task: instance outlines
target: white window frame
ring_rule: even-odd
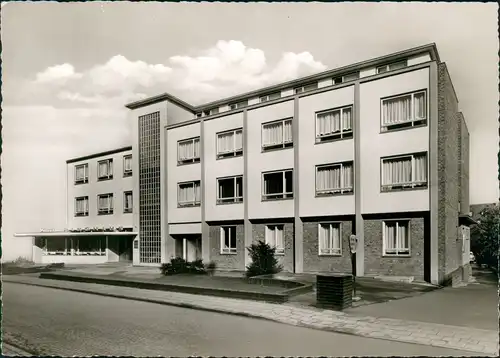
[[[244,108],[248,106],[248,100],[242,100],[242,101],[231,103],[228,105],[229,109],[230,110],[234,110]]]
[[[319,222],[318,225],[318,256],[342,256],[342,222]],[[329,235],[331,236],[333,226],[338,226],[339,232],[339,248],[323,248],[321,244],[322,242],[320,235],[322,231],[321,228],[324,224],[329,226]]]
[[[267,224],[269,225],[265,225],[265,243],[276,249],[275,252],[276,255],[284,255],[285,253],[285,225],[283,224]],[[274,238],[274,242],[276,245],[276,232],[277,232],[276,228],[281,226],[283,235],[282,240],[283,247],[273,246],[271,245],[270,241],[271,241],[267,234],[269,231],[273,231]],[[274,230],[270,229],[273,228]]]
[[[319,87],[319,86],[318,82],[310,82],[312,83],[305,84],[294,88],[294,93],[297,94],[307,92],[318,89]]]
[[[293,126],[293,118],[288,118],[262,123],[261,128],[261,135],[262,151],[266,151],[270,150],[279,149],[289,148],[293,147],[293,127],[292,128],[292,137],[290,141],[285,141],[285,122],[291,122]],[[264,129],[268,126],[278,124],[276,123],[281,123],[282,132],[282,136],[283,140],[282,143],[265,145],[263,141],[264,139]]]
[[[429,176],[429,167],[428,152],[418,152],[416,153],[412,153],[381,158],[380,177],[381,191],[385,192],[389,191],[398,190],[405,190],[417,188],[424,188],[428,186]],[[412,169],[411,170],[412,177],[412,181],[408,183],[392,184],[383,184],[384,172],[384,162],[396,159],[402,159],[404,158],[411,158]],[[426,159],[426,173],[427,173],[425,182],[417,182],[414,180],[415,172],[415,156],[421,156],[423,155]]]
[[[337,77],[336,76],[333,80],[333,83],[334,85],[352,81],[359,79],[360,75],[359,71],[357,71],[355,72],[350,73]],[[340,83],[336,81],[340,79]]]
[[[388,132],[392,130],[403,129],[419,126],[427,124],[428,110],[428,101],[427,90],[424,89],[403,94],[399,94],[394,96],[388,97],[381,99],[381,132]],[[410,97],[411,117],[409,120],[404,121],[397,123],[385,124],[384,111],[384,106],[385,102],[404,97]],[[415,96],[423,93],[425,101],[425,116],[422,118],[416,118]]]
[[[215,107],[208,110],[206,110],[202,113],[206,116],[214,115],[219,113],[219,107]]]
[[[178,165],[182,165],[194,163],[198,163],[200,162],[201,152],[201,139],[198,135],[198,137],[196,137],[180,140],[177,143],[177,161]],[[179,149],[181,144],[188,143],[191,142],[193,146],[193,156],[192,158],[188,158],[181,160],[180,157],[180,151]],[[194,156],[194,145],[195,141],[199,141],[200,143],[200,147],[199,152],[200,150],[199,156]]]
[[[104,194],[99,194],[97,197],[97,207],[98,215],[104,215],[113,214],[114,210],[114,197],[113,193],[108,193]],[[109,198],[108,199],[108,207],[106,208],[99,208],[100,202],[99,198],[100,199],[105,197]]]
[[[216,156],[217,159],[221,159],[231,157],[235,157],[243,155],[243,127],[231,130],[217,133],[216,140],[216,145],[217,149]],[[236,148],[236,134],[237,132],[241,132],[242,138],[242,148],[233,151],[225,152],[220,152],[219,149],[218,144],[218,140],[220,135],[225,135],[232,132],[233,134],[234,148]]]
[[[260,103],[262,103],[275,100],[281,98],[281,92],[274,92],[272,93],[271,93],[264,95],[259,98]]]
[[[83,163],[85,164],[81,164],[75,165],[74,178],[74,183],[75,185],[80,184],[87,184],[89,181],[89,167],[88,163]],[[77,170],[83,167],[84,169],[84,177],[81,179],[77,179]]]
[[[353,138],[354,116],[353,106],[351,105],[346,106],[325,110],[320,111],[315,113],[315,140],[317,144],[337,139],[349,139]],[[332,132],[328,134],[320,135],[318,133],[318,116],[325,114],[335,112],[337,112],[340,111],[340,119],[341,123],[340,127],[340,131]],[[343,122],[343,115],[346,110],[351,110],[351,129],[343,129],[342,120]]]
[[[124,192],[123,201],[123,212],[126,213],[132,213],[133,211],[133,191],[126,191]],[[127,193],[131,195],[131,202],[132,206],[129,208],[128,208],[125,206],[127,201],[126,200]]]
[[[201,188],[201,180],[192,180],[194,181],[182,182],[178,183],[177,188],[177,198],[178,206],[179,208],[190,207],[200,206],[201,205],[201,201],[202,199],[200,195],[200,201],[196,201],[194,197],[192,201],[181,202],[179,201],[180,187],[182,185],[186,185],[191,184],[194,188],[196,183],[200,183],[199,184]]]
[[[104,180],[108,180],[113,179],[113,159],[111,158],[107,159],[98,161],[97,165],[97,169],[98,181]],[[106,163],[108,168],[107,172],[109,173],[106,175],[99,175],[99,168],[102,163]]]
[[[277,200],[292,199],[294,196],[294,186],[293,169],[285,169],[283,170],[271,171],[262,173],[262,190],[261,188],[262,196],[262,201],[272,201]],[[265,175],[275,174],[277,173],[282,173],[283,187],[283,193],[279,193],[265,194]],[[286,172],[292,172],[292,192],[286,192]]]
[[[123,176],[126,177],[132,176],[132,155],[133,154],[123,155]],[[131,168],[131,169],[127,170],[126,171],[126,166],[125,164],[127,160],[130,160]]]
[[[377,74],[384,73],[395,70],[394,67],[401,64],[405,64],[402,67],[398,68],[396,68],[396,70],[399,69],[404,68],[408,66],[408,62],[405,58],[405,60],[402,60],[389,63],[385,64],[381,66],[377,66],[376,71]]]
[[[382,222],[383,250],[383,256],[396,257],[407,257],[411,256],[411,219],[391,219],[389,220],[385,220]],[[407,223],[408,244],[408,248],[395,247],[396,253],[387,253],[387,244],[385,234],[386,236],[386,223],[389,222],[396,222],[396,246],[400,243],[400,239],[398,237],[398,228],[400,225],[400,223]]]
[[[220,253],[226,255],[231,255],[237,254],[237,227],[233,225],[232,226],[228,225],[225,225],[220,227]],[[229,245],[231,245],[232,238],[231,235],[231,228],[234,228],[234,247],[228,246],[230,247],[225,247],[225,233],[224,228],[228,228],[229,240]]]
[[[240,175],[239,176],[225,177],[217,178],[217,205],[225,204],[242,203],[243,203],[243,177],[244,176]],[[229,179],[233,179],[234,183],[234,193],[233,197],[226,198],[222,198],[220,197],[219,182],[222,180],[231,180]],[[241,178],[241,196],[237,196],[237,180]]]
[[[353,193],[355,179],[354,181],[354,161],[346,161],[344,162],[330,163],[328,164],[316,165],[315,170],[315,179],[317,178],[318,173],[318,169],[329,167],[336,167],[341,166],[341,188],[337,189],[332,189],[318,190],[317,185],[317,180],[315,180],[315,190],[315,194],[317,197],[330,196],[338,194],[348,194]],[[343,172],[344,174],[344,165],[350,164],[352,168],[352,186],[345,186]]]
[[[81,196],[79,197],[75,197],[75,205],[74,216],[76,217],[80,217],[89,216],[89,197],[87,196]],[[77,204],[79,200],[83,200],[84,202],[84,208],[86,208],[87,209],[82,212],[78,212],[77,209]]]

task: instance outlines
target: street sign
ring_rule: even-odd
[[[358,241],[356,235],[351,235],[349,240],[349,244],[351,252],[352,254],[356,253],[356,250]]]

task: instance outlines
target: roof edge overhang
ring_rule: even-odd
[[[114,149],[96,153],[91,154],[66,160],[67,165],[68,164],[73,163],[80,161],[92,159],[100,157],[107,156],[115,154],[126,151],[128,151],[132,150],[132,146],[125,146],[127,147],[122,147]]]
[[[342,73],[358,71],[365,67],[375,66],[383,63],[395,61],[401,58],[411,56],[417,55],[424,52],[429,52],[432,61],[441,62],[437,48],[435,43],[431,43],[425,45],[416,47],[371,59],[325,71],[312,75],[289,81],[283,83],[262,88],[234,96],[221,99],[197,106],[191,105],[168,93],[165,93],[130,103],[125,105],[126,108],[135,109],[143,107],[167,100],[171,101],[194,113],[210,109],[216,106],[229,102],[234,102],[258,95],[265,92],[272,92],[318,80],[333,76]]]

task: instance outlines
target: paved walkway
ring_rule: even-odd
[[[41,279],[31,275],[2,277],[5,282],[21,283],[108,296],[211,311],[260,318],[287,324],[356,335],[366,337],[382,339],[469,351],[487,355],[498,356],[498,331],[477,329],[431,323],[367,316],[363,316],[313,308],[303,308],[282,304],[274,304],[243,300],[169,292],[146,290],[142,290],[131,288]]]

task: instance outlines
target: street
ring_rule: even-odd
[[[475,353],[352,336],[308,329],[255,319],[187,309],[61,290],[4,282],[3,287],[3,326],[5,339],[11,336],[20,337],[31,345],[44,350],[44,354],[66,356],[112,355],[145,356],[159,355],[166,356],[318,356],[322,355],[335,356],[407,356],[411,355],[432,356],[474,356]]]

